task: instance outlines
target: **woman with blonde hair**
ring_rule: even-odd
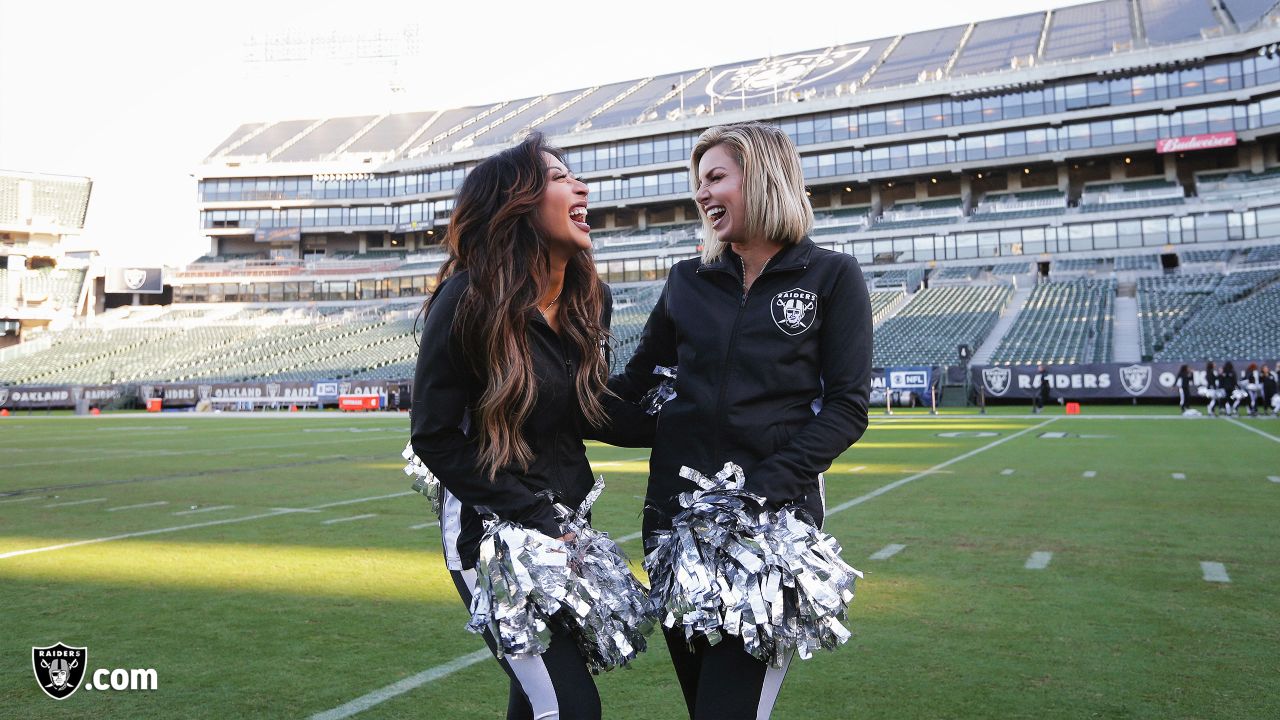
[[[661,407],[651,461],[643,529],[646,541],[658,530],[667,529],[679,508],[676,497],[697,487],[678,475],[681,465],[710,473],[731,460],[745,471],[746,489],[764,498],[771,508],[798,503],[820,526],[825,508],[824,470],[866,430],[872,343],[872,322],[868,292],[857,261],[850,255],[817,247],[807,236],[813,222],[798,154],[785,132],[760,122],[717,126],[705,131],[693,149],[690,166],[694,198],[704,219],[703,257],[676,263],[649,319],[634,357],[610,386],[625,398],[641,398],[659,379],[654,367],[678,367],[674,396]],[[768,718],[788,667],[772,668],[747,652],[740,637],[686,639],[681,628],[666,632],[667,643],[691,718]]]

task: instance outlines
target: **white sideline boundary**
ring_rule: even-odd
[[[327,508],[416,494],[413,490],[390,494],[332,502],[298,509],[281,509],[270,512],[235,518],[222,519],[136,532],[126,533],[104,537],[88,539],[48,546],[11,551],[0,554],[0,560],[42,552],[48,552],[86,545],[193,529],[241,522],[302,512],[309,512]]]
[[[463,656],[442,665],[436,666],[353,700],[339,707],[312,715],[308,720],[343,720],[380,703],[491,657],[491,653],[487,649]],[[908,477],[888,484],[859,497],[843,503],[828,511],[826,517],[863,503],[917,479],[928,476],[950,465],[978,454],[1020,436],[1047,426],[1060,418],[1055,416],[1043,422],[1004,437]],[[615,539],[618,545],[642,537],[639,531]]]

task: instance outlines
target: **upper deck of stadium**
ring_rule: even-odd
[[[777,117],[780,105],[804,102],[814,104],[864,105],[930,95],[974,95],[1031,86],[1064,77],[1173,66],[1190,58],[1243,51],[1280,38],[1280,10],[1272,0],[1103,0],[1051,10],[821,48],[467,107],[341,117],[291,119],[243,123],[205,157],[205,176],[233,176],[247,172],[274,175],[300,172],[300,164],[319,164],[330,169],[351,165],[369,171],[391,172],[462,162],[480,157],[536,128],[567,147],[607,139],[682,131],[715,123],[715,115],[729,113]]]

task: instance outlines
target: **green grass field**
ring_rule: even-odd
[[[866,573],[850,613],[854,638],[840,650],[792,666],[774,718],[1280,718],[1280,421],[1173,418],[1174,408],[1087,408],[1085,416],[1027,415],[1024,407],[986,416],[874,415],[870,431],[828,472],[828,530],[842,541],[846,560]],[[484,647],[461,627],[467,618],[442,565],[439,534],[425,499],[409,493],[399,456],[407,433],[407,417],[312,415],[275,417],[117,416],[94,418],[17,415],[0,419],[0,714],[5,718],[310,718],[416,675],[415,687],[370,705],[355,718],[499,718],[505,709],[506,678],[492,661],[449,664]],[[30,647],[58,642],[89,648],[88,668],[155,668],[160,688],[151,692],[84,689],[62,702],[44,697],[31,672]],[[598,677],[607,718],[680,718],[684,709],[661,641],[632,668]],[[647,452],[596,445],[589,453],[610,484],[595,513],[596,525],[621,538],[638,532]],[[1206,581],[1201,562],[1222,562],[1231,582]],[[1032,552],[1053,553],[1043,570],[1025,567]],[[871,559],[890,544],[906,546],[889,558]],[[623,543],[638,562],[639,541]]]

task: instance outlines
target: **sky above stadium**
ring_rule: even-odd
[[[717,4],[674,1],[548,3],[277,0],[220,0],[216,3],[29,1],[0,0],[0,169],[89,176],[94,182],[84,239],[94,242],[109,262],[185,264],[209,247],[197,224],[194,170],[213,148],[243,122],[455,107],[540,94],[1077,4],[1068,0],[987,0],[980,4],[940,0],[874,3],[825,0]]]

